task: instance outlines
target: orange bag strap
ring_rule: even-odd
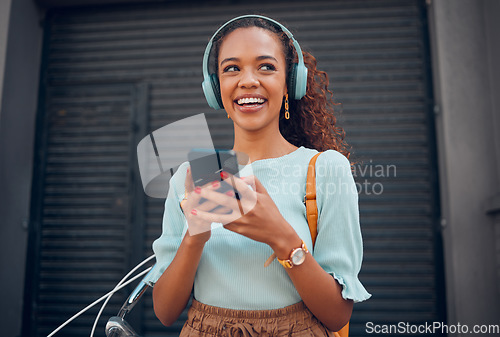
[[[304,198],[304,202],[306,207],[306,212],[307,220],[309,227],[311,235],[313,246],[314,247],[317,235],[317,225],[318,215],[316,197],[316,188],[315,167],[316,161],[321,152],[320,152],[315,155],[311,159],[308,166],[306,186],[306,193]]]
[[[317,229],[318,213],[316,198],[316,185],[315,170],[315,166],[317,159],[321,152],[320,152],[313,156],[309,163],[307,174],[306,189],[306,194],[304,198],[304,202],[306,206],[306,211],[307,219],[311,235],[313,246],[314,247],[316,239],[318,233]],[[333,334],[337,337],[348,337],[349,333],[349,321],[342,329]]]

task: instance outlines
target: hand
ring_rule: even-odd
[[[262,242],[271,246],[275,251],[283,245],[285,240],[289,242],[290,240],[299,241],[298,237],[294,230],[283,217],[267,191],[258,179],[254,176],[248,176],[243,178],[239,178],[226,173],[223,181],[230,184],[235,189],[224,194],[208,189],[204,189],[200,191],[200,196],[209,200],[214,203],[221,205],[232,211],[227,214],[217,214],[203,210],[197,210],[196,216],[208,222],[221,222],[227,229],[245,236],[256,241]]]
[[[192,178],[191,172],[188,167],[185,182],[185,199],[180,203],[188,223],[188,227],[187,240],[191,242],[196,242],[205,243],[210,237],[212,221],[208,221],[196,216],[197,212],[202,211],[211,211],[215,213],[227,213],[229,209],[221,207],[214,210],[218,205],[211,201],[205,199],[201,197],[200,192],[202,190],[215,190],[220,187],[220,182],[215,182],[207,184],[202,187],[195,187]]]
[[[200,243],[204,244],[207,240],[208,241],[211,235],[211,224],[204,221],[198,217],[193,216],[195,213],[194,208],[200,206],[199,203],[200,199],[198,195],[193,192],[195,188],[194,185],[190,169],[188,167],[185,182],[185,199],[181,203],[181,207],[183,211],[187,221],[188,225],[188,233],[186,233],[186,239],[190,242]]]

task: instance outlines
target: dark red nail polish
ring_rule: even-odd
[[[200,194],[201,192],[201,188],[200,187],[196,187],[194,190],[195,193]]]
[[[192,215],[197,215],[197,210],[196,209],[192,209],[191,212]]]
[[[228,178],[229,174],[224,171],[221,171],[220,174],[221,178],[224,179]]]

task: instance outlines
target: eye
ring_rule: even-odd
[[[234,72],[239,70],[240,69],[236,66],[234,65],[230,65],[226,67],[223,70],[223,72]]]
[[[276,69],[276,67],[274,65],[270,64],[263,64],[260,69],[266,71],[275,71]]]

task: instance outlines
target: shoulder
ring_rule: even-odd
[[[317,177],[330,177],[328,178],[336,177],[341,179],[344,178],[348,178],[352,177],[351,165],[348,159],[344,155],[337,151],[333,150],[327,150],[320,154],[317,160],[316,165],[316,169]]]
[[[342,165],[350,165],[349,161],[344,155],[337,151],[332,149],[330,149],[320,153],[317,163],[318,162],[329,164]],[[304,156],[311,158],[320,151],[314,149],[306,148],[304,147],[298,148]]]
[[[320,195],[318,205],[321,210],[326,201],[330,202],[357,203],[358,197],[358,193],[351,165],[348,159],[342,154],[334,150],[327,150],[320,155],[316,163],[316,179],[317,189]]]
[[[322,152],[320,156],[318,158],[318,162],[332,165],[345,166],[350,166],[350,162],[349,161],[344,155],[339,152],[335,150],[328,150],[323,152]]]
[[[335,150],[330,149],[320,153],[315,164],[317,172],[320,169],[334,169],[340,172],[345,173],[351,173],[351,164],[347,158],[342,154]],[[309,162],[318,152],[317,150],[303,147],[304,148],[300,148],[301,152],[300,160]]]
[[[319,153],[316,149],[314,149],[303,147],[299,147],[296,151],[297,154],[298,152],[298,155],[294,157],[294,160],[298,162],[302,162],[305,161],[309,162],[312,158],[315,155]]]

